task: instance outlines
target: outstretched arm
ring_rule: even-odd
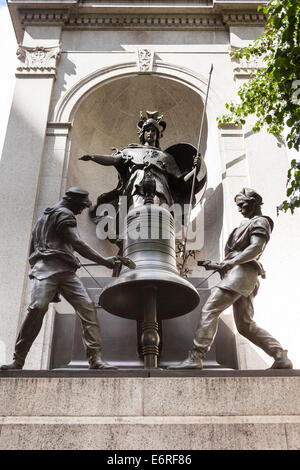
[[[112,257],[106,258],[100,255],[97,251],[92,248],[81,239],[76,228],[77,227],[72,227],[66,226],[63,231],[62,234],[66,240],[70,243],[75,251],[84,257],[99,264],[107,267],[113,269],[115,264],[118,260],[117,257]]]
[[[92,161],[99,164],[106,166],[112,166],[117,164],[122,160],[122,156],[120,155],[85,155],[81,157],[80,156],[79,160],[86,161]]]

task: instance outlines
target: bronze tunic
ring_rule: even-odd
[[[178,190],[177,185],[181,185],[181,190],[186,190],[190,187],[190,183],[188,184],[184,183],[183,176],[173,156],[155,147],[148,147],[143,145],[133,144],[129,144],[126,148],[122,149],[118,155],[122,154],[122,161],[116,164],[116,168],[119,172],[123,181],[122,189],[120,187],[120,193],[130,196],[138,195],[143,196],[143,187],[142,183],[146,171],[151,173],[155,180],[156,184],[156,195],[160,201],[171,205],[174,201],[173,193]]]
[[[241,252],[249,246],[251,242],[250,241],[252,235],[256,235],[264,237],[267,243],[269,241],[273,223],[269,217],[265,216],[256,216],[251,219],[242,222],[240,226],[233,230],[228,239],[225,249],[225,260],[233,259],[237,254]],[[258,277],[260,275],[264,277],[264,270],[262,264],[258,261],[260,256],[259,254],[255,260],[235,266],[226,273],[223,280],[218,285],[218,287],[236,292],[247,298],[259,284]]]
[[[77,227],[76,217],[71,210],[59,204],[46,209],[42,215],[37,221],[33,229],[29,262],[31,266],[31,270],[29,274],[29,278],[45,279],[55,274],[63,272],[70,272],[74,273],[79,266],[79,262],[73,254],[73,249],[72,245],[64,240],[60,235],[66,226]]]

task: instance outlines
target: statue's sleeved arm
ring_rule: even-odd
[[[62,233],[66,241],[70,243],[75,251],[84,257],[90,260],[95,262],[100,265],[104,265],[105,266],[110,267],[110,263],[102,256],[95,250],[83,241],[80,237],[76,227],[67,226],[63,229]]]
[[[269,241],[272,230],[272,227],[269,221],[271,219],[267,217],[263,216],[256,218],[252,224],[250,230],[251,236],[253,235],[257,235],[263,237],[268,241]]]
[[[264,249],[266,245],[268,240],[264,236],[258,235],[251,235],[250,239],[250,243],[244,250],[240,252],[230,260],[235,263],[233,264],[239,265],[237,264],[242,264],[255,260],[260,256]]]
[[[57,212],[55,222],[55,227],[56,233],[60,236],[66,227],[75,227],[77,226],[77,222],[75,216],[66,211],[62,210],[58,211]]]

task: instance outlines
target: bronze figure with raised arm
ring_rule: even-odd
[[[235,202],[239,210],[246,219],[240,226],[234,229],[230,235],[225,248],[225,259],[222,263],[202,262],[198,263],[208,269],[219,271],[221,276],[221,281],[214,289],[203,308],[200,317],[200,321],[194,337],[192,350],[184,361],[169,368],[188,369],[201,369],[203,365],[203,359],[213,343],[217,330],[219,314],[232,305],[234,317],[238,332],[275,359],[271,369],[289,369],[293,366],[281,344],[266,331],[258,326],[253,319],[254,314],[253,301],[259,286],[258,276],[265,276],[264,270],[259,259],[269,240],[273,227],[273,222],[270,217],[262,215],[261,207],[263,203],[262,198],[256,191],[245,187],[241,192],[236,195]]]
[[[114,166],[119,173],[119,184],[115,189],[98,197],[97,204],[91,209],[94,217],[99,204],[116,201],[121,194],[127,196],[127,208],[144,204],[143,183],[146,173],[151,175],[156,184],[154,203],[171,205],[177,203],[183,204],[188,202],[192,181],[185,182],[184,178],[195,166],[198,176],[196,187],[196,193],[204,187],[206,180],[206,168],[203,158],[197,153],[197,149],[189,144],[176,144],[163,151],[160,147],[160,140],[166,127],[166,123],[158,112],[147,111],[145,116],[141,113],[137,126],[140,144],[130,144],[121,150],[117,150],[111,155],[84,155],[78,160],[87,161],[92,161],[98,164],[108,166]]]
[[[75,251],[84,257],[100,265],[113,269],[117,263],[130,264],[130,260],[117,257],[117,256],[105,258],[81,239],[77,230],[76,215],[81,213],[86,208],[91,206],[91,202],[88,197],[89,193],[85,190],[77,187],[72,187],[66,191],[65,196],[55,205],[46,209],[36,223],[33,230],[29,260],[31,267],[29,275],[33,282],[33,286],[28,313],[22,325],[16,341],[14,357],[11,363],[0,366],[0,370],[22,369],[27,355],[42,326],[43,320],[50,302],[59,302],[59,293],[71,304],[80,318],[82,327],[83,342],[85,347],[90,369],[115,368],[101,358],[102,343],[96,310],[93,303],[80,280],[76,275],[76,270],[82,265],[73,253]]]

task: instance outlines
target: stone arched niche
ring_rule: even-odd
[[[122,148],[129,143],[138,143],[138,138],[136,125],[141,111],[156,110],[164,114],[164,119],[168,124],[160,143],[162,149],[179,142],[188,142],[197,147],[200,127],[203,110],[203,103],[200,95],[187,86],[174,80],[155,75],[134,75],[114,80],[97,88],[80,104],[75,115],[71,136],[71,143],[69,163],[67,177],[67,186],[79,186],[87,189],[94,203],[98,195],[114,188],[117,182],[117,173],[114,168],[101,166],[91,162],[83,162],[77,159],[83,154],[112,154],[112,147]],[[102,250],[108,255],[114,252],[114,246],[107,242],[100,242],[95,236],[95,227],[86,212],[79,217],[79,227],[81,235],[85,240],[96,248]],[[207,136],[207,125],[205,121],[201,150],[205,149]]]
[[[78,107],[75,114],[72,127],[70,153],[67,175],[67,186],[80,186],[90,191],[90,197],[94,203],[98,195],[114,188],[117,182],[117,173],[115,168],[98,165],[93,162],[78,161],[79,157],[85,154],[112,154],[112,147],[123,148],[129,143],[137,143],[138,139],[136,126],[141,111],[156,110],[164,114],[164,119],[168,125],[160,142],[162,150],[178,142],[188,142],[197,147],[204,105],[200,94],[181,82],[153,74],[123,76],[101,85],[88,94]],[[141,332],[136,333],[136,322],[111,315],[103,311],[99,315],[102,330],[105,358],[111,362],[123,366],[141,366],[142,362],[137,355],[137,339]],[[196,310],[187,315],[163,322],[161,364],[168,364],[182,359],[186,353],[198,321],[199,310],[210,292],[203,288],[200,295],[201,301]],[[86,363],[85,354],[83,350],[79,320],[69,315],[57,315],[54,331],[54,342],[51,362],[53,367],[60,367],[64,356],[70,367]],[[116,253],[116,247],[107,241],[98,241],[95,232],[95,226],[85,211],[78,219],[79,230],[83,239],[106,256]],[[217,339],[207,358],[206,364],[216,365],[216,345],[227,341],[231,345],[220,348],[220,363],[228,363],[226,350],[231,350],[229,363],[234,362],[234,342],[232,334],[225,331],[221,321]],[[89,267],[90,272],[104,285],[110,282],[111,271],[100,267]],[[81,268],[79,274],[91,294],[98,292],[94,280]],[[203,137],[200,149],[204,153],[208,138],[208,126],[205,118]],[[62,332],[74,328],[74,335],[72,339],[72,347],[67,348],[67,339]],[[218,233],[214,222],[211,230]],[[99,292],[94,298],[97,302]],[[200,279],[194,279],[196,285]]]

